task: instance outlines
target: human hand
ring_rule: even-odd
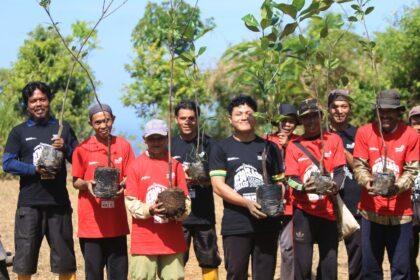
[[[304,187],[305,192],[311,193],[315,193],[316,191],[316,187],[315,183],[314,176],[310,176],[308,180],[304,183],[303,187]]]
[[[256,202],[251,200],[247,200],[247,205],[246,205],[248,209],[252,216],[253,216],[258,219],[262,219],[267,217],[267,215],[261,211],[260,212],[261,206]]]
[[[65,150],[65,146],[64,139],[62,138],[58,138],[58,136],[57,135],[53,135],[52,139],[50,139],[54,142],[52,142],[52,146],[56,149],[64,152]]]
[[[86,188],[91,195],[96,198],[96,196],[93,191],[93,187],[96,183],[96,181],[92,180],[88,180],[90,181],[85,181],[86,183]]]
[[[329,195],[336,195],[338,193],[339,189],[337,186],[336,182],[332,181],[331,184],[330,188],[326,191],[326,194]]]
[[[282,146],[286,146],[288,142],[288,136],[285,132],[281,132],[279,133],[278,134],[279,140],[279,144]]]
[[[367,184],[365,186],[366,190],[367,190],[369,195],[374,196],[376,196],[375,188],[372,187],[372,182],[374,181],[370,178],[369,177]]]
[[[164,216],[166,209],[164,208],[162,203],[160,202],[155,201],[155,203],[149,207],[149,212],[151,216],[157,215],[158,216]]]

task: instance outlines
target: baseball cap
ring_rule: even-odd
[[[409,119],[413,116],[420,115],[420,105],[416,105],[418,106],[414,106],[409,112]]]
[[[350,97],[350,93],[348,90],[338,89],[333,89],[335,90],[330,91],[328,95],[328,107],[330,107],[333,102],[336,101],[345,101],[349,102],[351,98]]]
[[[318,108],[318,103],[316,99],[312,98],[311,98],[303,101],[299,106],[298,111],[298,115],[299,117],[313,112],[319,112],[321,111],[319,107]]]
[[[379,92],[376,103],[375,105],[379,108],[386,109],[398,109],[405,110],[405,107],[400,104],[400,95],[398,91],[394,90],[384,90],[380,92]]]
[[[144,130],[144,137],[146,138],[151,135],[156,134],[164,136],[167,136],[168,134],[168,129],[164,121],[157,119],[153,119],[146,123]]]
[[[93,115],[95,115],[96,113],[103,112],[101,111],[107,112],[111,114],[112,117],[113,115],[113,113],[111,107],[107,104],[102,103],[101,105],[97,104],[95,104],[90,107],[88,112],[90,120],[92,119]],[[101,107],[102,105],[102,109]]]

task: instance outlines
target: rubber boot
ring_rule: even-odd
[[[31,275],[24,275],[18,274],[18,280],[31,280]]]
[[[202,268],[202,270],[203,280],[218,280],[218,268]]]
[[[60,273],[59,276],[59,280],[75,280],[76,278],[76,273],[74,272],[70,273]]]

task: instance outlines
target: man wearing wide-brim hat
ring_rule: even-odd
[[[412,211],[410,198],[414,180],[419,168],[419,145],[417,132],[412,128],[401,122],[401,114],[406,108],[400,104],[400,94],[395,90],[384,90],[379,93],[374,107],[377,109],[377,120],[359,128],[355,139],[354,160],[354,173],[357,181],[363,187],[359,207],[362,218],[362,262],[364,279],[382,279],[383,275],[382,266],[385,248],[390,262],[392,279],[409,279],[411,271],[410,260],[412,241]],[[394,174],[395,180],[388,193],[378,195],[378,190],[375,185],[374,178],[387,177],[391,179]],[[379,190],[384,189],[386,184],[380,184]],[[381,129],[382,127],[383,141],[381,137]]]

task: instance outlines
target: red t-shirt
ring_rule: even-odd
[[[320,160],[321,156],[321,141],[319,138],[314,140],[306,140],[302,137],[298,137],[297,139],[289,143],[286,150],[286,158],[285,162],[286,166],[285,173],[286,176],[299,176],[302,182],[305,183],[309,178],[312,172],[317,171],[319,172],[319,169],[306,154],[293,143],[298,140],[305,148],[311,152],[316,159]],[[330,220],[336,220],[332,202],[329,196],[310,193],[306,193],[302,191],[297,191],[293,190],[293,200],[294,206],[312,215],[324,218]],[[337,135],[326,132],[323,132],[325,145],[324,162],[323,162],[326,172],[331,174],[335,168],[346,164],[344,153],[344,149],[341,138]]]
[[[290,188],[288,188],[285,193],[284,198],[286,202],[285,201],[284,210],[284,215],[292,215],[293,213],[293,203],[292,199],[293,199]],[[274,134],[267,135],[267,139],[270,141],[274,142],[279,148],[283,156],[283,161],[284,159],[284,153],[283,148],[279,143],[279,138],[277,133],[272,133]],[[298,136],[293,134],[292,133],[289,137],[289,143],[293,140],[298,138]]]
[[[129,234],[129,229],[123,195],[114,200],[106,200],[93,197],[88,190],[80,190],[78,197],[78,237],[83,238],[97,238],[114,237]],[[72,157],[72,176],[86,180],[90,180],[94,179],[94,171],[96,166],[107,166],[108,157],[107,146],[99,142],[94,135],[81,143],[76,148]],[[120,169],[120,181],[127,175],[128,165],[135,159],[130,143],[119,137],[113,136],[111,146],[111,167]]]
[[[131,250],[131,254],[140,255],[159,255],[172,254],[186,251],[187,248],[183,233],[182,224],[183,223],[156,216],[146,219],[132,219]],[[135,159],[129,170],[127,180],[126,196],[132,196],[149,205],[154,204],[159,193],[167,189],[169,185],[168,178],[168,158],[160,160],[152,159],[144,153]],[[182,164],[174,159],[172,159],[172,171],[173,185],[182,189],[187,196],[188,194],[187,185]]]
[[[419,141],[417,131],[401,122],[395,132],[383,135],[388,151],[386,164],[388,171],[392,171],[395,175],[397,180],[403,171],[403,166],[405,162],[419,161]],[[358,129],[355,141],[354,157],[368,160],[373,174],[374,172],[382,172],[383,168],[382,160],[384,152],[380,135],[379,130],[376,124],[370,123]],[[386,216],[393,216],[412,215],[411,202],[411,189],[389,198],[378,196],[370,196],[365,188],[362,188],[361,199],[359,205],[360,209],[376,213]]]

